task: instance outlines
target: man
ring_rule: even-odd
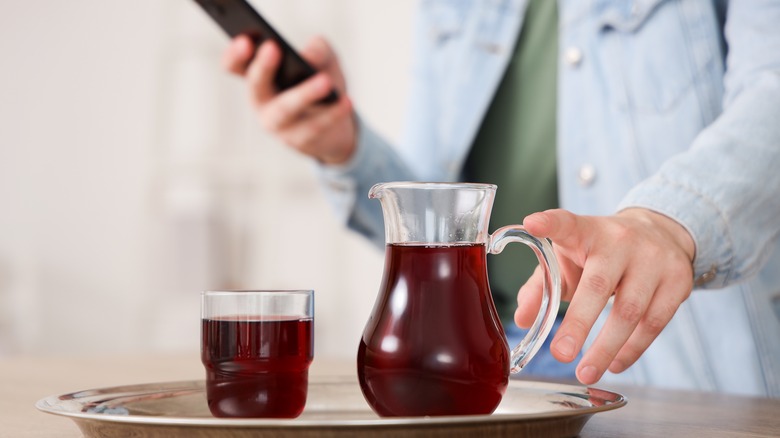
[[[560,0],[556,4],[557,39],[555,95],[531,100],[555,103],[553,113],[557,192],[561,208],[532,214],[522,221],[531,234],[552,239],[562,267],[564,300],[571,304],[550,346],[553,356],[569,363],[585,348],[575,372],[581,383],[594,384],[608,371],[624,374],[608,378],[642,384],[780,397],[780,287],[779,219],[780,155],[780,3],[771,1],[595,0],[588,2]],[[347,225],[379,243],[383,238],[381,212],[364,195],[375,182],[397,180],[458,180],[473,171],[490,179],[488,146],[480,140],[499,102],[511,65],[536,45],[524,40],[524,30],[541,18],[532,11],[551,6],[549,1],[508,0],[495,2],[423,0],[417,20],[410,110],[405,135],[394,148],[377,136],[353,111],[335,55],[323,40],[314,40],[302,53],[322,72],[295,88],[278,94],[271,82],[281,54],[273,44],[263,44],[248,67],[254,49],[246,38],[238,38],[225,54],[229,70],[245,76],[262,123],[289,145],[318,160],[327,193]],[[541,277],[535,272],[519,292],[515,322],[528,327],[539,299]],[[331,106],[315,104],[335,85],[343,97]],[[521,103],[520,120],[534,113]]]

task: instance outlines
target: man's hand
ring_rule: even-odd
[[[356,127],[351,100],[347,97],[345,82],[336,55],[326,41],[320,38],[313,38],[300,54],[319,72],[312,77],[290,89],[280,92],[274,87],[274,77],[282,59],[281,49],[271,39],[264,42],[256,51],[248,37],[239,35],[224,52],[223,65],[228,71],[245,78],[249,88],[250,99],[264,127],[289,146],[326,164],[342,164],[350,159],[356,147]],[[318,104],[320,100],[327,96],[335,86],[341,96],[334,104]]]
[[[550,210],[525,217],[524,225],[528,232],[538,237],[551,239],[561,268],[563,301],[571,301],[566,315],[551,345],[552,355],[562,362],[571,362],[580,350],[601,311],[605,308],[610,297],[614,294],[614,304],[605,324],[592,345],[585,353],[577,368],[577,379],[584,384],[592,384],[598,381],[606,370],[617,373],[624,371],[641,356],[672,318],[679,306],[690,295],[693,285],[692,262],[696,245],[689,234],[677,221],[645,209],[633,208],[608,217],[578,216],[564,210]],[[541,304],[542,273],[538,269],[519,291],[515,322],[522,327],[530,327]]]

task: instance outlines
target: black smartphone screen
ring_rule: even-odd
[[[275,85],[280,90],[284,90],[298,84],[315,74],[316,70],[303,59],[259,13],[245,0],[195,0],[220,26],[231,38],[244,34],[249,36],[256,47],[268,38],[273,39],[280,47],[283,53],[281,63],[275,78]],[[322,102],[328,103],[336,101],[339,97],[334,89]]]

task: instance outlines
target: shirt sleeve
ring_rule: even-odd
[[[622,201],[619,208],[642,207],[664,214],[679,222],[691,233],[696,246],[694,273],[697,285],[709,288],[719,288],[735,283],[757,272],[775,249],[780,228],[780,24],[780,1],[765,0],[729,2],[725,31],[728,48],[724,81],[725,93],[722,114],[696,137],[689,150],[670,159],[652,177],[633,188]]]
[[[317,165],[317,172],[325,192],[326,198],[333,208],[339,221],[368,238],[378,246],[384,245],[384,228],[380,202],[368,198],[369,189],[376,183],[394,181],[414,180],[412,173],[401,157],[396,153],[392,146],[367,125],[362,118],[356,116],[358,135],[356,151],[350,161],[342,165]]]

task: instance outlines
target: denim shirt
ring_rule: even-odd
[[[780,211],[780,2],[773,0],[705,1],[697,0],[559,0],[558,174],[561,206],[577,214],[608,215],[629,207],[644,207],[675,219],[691,233],[696,246],[694,269],[696,289],[654,343],[635,365],[620,375],[605,374],[604,381],[780,397]],[[385,236],[379,202],[367,200],[367,191],[375,182],[399,180],[458,181],[463,162],[508,62],[523,19],[526,0],[421,0],[416,20],[410,102],[405,132],[397,145],[391,146],[359,118],[358,150],[347,165],[319,167],[328,198],[345,224],[381,245]],[[605,321],[609,306],[592,330],[586,349]]]

